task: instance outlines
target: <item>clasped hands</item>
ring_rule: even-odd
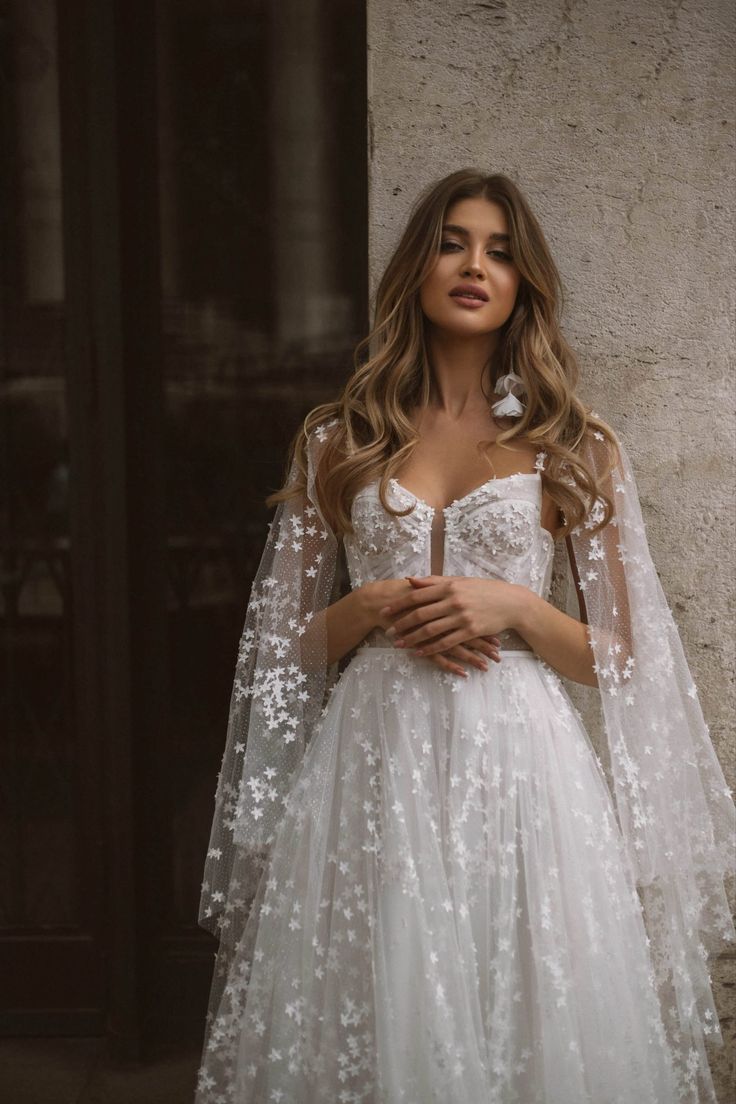
[[[431,575],[424,577],[409,577],[376,584],[380,587],[390,585],[395,595],[379,608],[377,622],[392,639],[395,647],[413,651],[415,655],[427,657],[443,669],[466,677],[467,672],[456,660],[487,671],[486,657],[500,663],[500,639],[496,634],[513,627],[519,607],[520,586],[505,581],[475,577]]]

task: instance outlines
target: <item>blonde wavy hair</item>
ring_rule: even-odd
[[[482,197],[501,206],[507,217],[510,251],[521,277],[513,311],[498,333],[497,347],[489,367],[492,389],[499,376],[511,370],[522,379],[525,390],[525,412],[483,447],[502,446],[520,436],[547,453],[542,475],[543,487],[562,510],[565,524],[552,535],[561,540],[586,517],[590,502],[599,496],[604,504],[604,518],[591,532],[601,529],[613,515],[612,500],[576,452],[587,433],[602,432],[610,448],[612,468],[616,451],[615,439],[606,424],[580,401],[575,392],[579,377],[578,361],[560,331],[563,293],[560,277],[541,228],[520,188],[505,174],[485,175],[473,169],[461,169],[429,185],[416,199],[402,235],[377,288],[373,329],[354,348],[354,371],[338,398],[310,410],[292,441],[286,471],[297,461],[297,479],[268,496],[265,504],[273,506],[305,491],[307,475],[307,440],[320,423],[335,421],[321,452],[314,488],[324,518],[338,535],[352,532],[351,504],[359,488],[378,479],[380,499],[387,512],[400,517],[409,511],[393,508],[386,500],[388,484],[406,461],[420,438],[410,419],[410,412],[429,403],[432,378],[425,340],[425,318],[419,300],[420,287],[438,259],[446,212],[459,199]]]

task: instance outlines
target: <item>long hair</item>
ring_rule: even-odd
[[[446,211],[459,199],[482,197],[501,206],[507,216],[511,253],[521,277],[513,311],[501,328],[489,369],[491,384],[510,370],[523,380],[525,410],[512,426],[500,430],[492,445],[505,447],[518,436],[543,449],[547,457],[541,474],[544,487],[563,512],[564,524],[554,535],[555,540],[565,537],[586,515],[589,504],[599,495],[604,504],[604,516],[594,532],[612,518],[614,504],[575,451],[587,433],[604,434],[614,458],[616,443],[606,424],[580,401],[575,392],[579,377],[578,362],[559,329],[564,294],[560,277],[541,228],[520,188],[508,176],[461,169],[429,185],[416,199],[402,235],[376,290],[374,326],[354,349],[354,370],[338,398],[310,410],[292,441],[286,470],[296,458],[298,478],[267,497],[268,507],[304,491],[306,480],[306,443],[319,423],[334,422],[323,449],[315,487],[321,511],[336,533],[351,533],[351,504],[359,488],[377,479],[382,506],[397,517],[408,512],[391,507],[386,498],[389,480],[401,469],[419,439],[408,413],[429,403],[432,377],[425,341],[425,319],[419,297],[421,285],[438,260]]]

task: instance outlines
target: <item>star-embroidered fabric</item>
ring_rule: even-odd
[[[502,661],[461,680],[393,647],[379,629],[370,634],[339,671],[326,665],[325,609],[336,596],[338,542],[323,518],[315,492],[316,467],[327,424],[310,440],[307,491],[277,508],[249,603],[238,657],[198,921],[219,938],[195,1104],[323,1104],[440,1104],[659,1104],[716,1102],[703,1041],[722,1041],[707,971],[708,957],[736,939],[724,889],[734,837],[734,812],[675,625],[651,560],[631,466],[621,441],[611,472],[603,440],[590,437],[585,454],[615,500],[615,516],[599,534],[589,535],[601,505],[570,535],[599,683],[606,754],[601,762],[561,677],[513,632],[504,633]],[[492,480],[444,510],[444,573],[508,578],[549,599],[554,541],[540,523],[545,453],[538,453],[535,471]],[[387,495],[406,515],[394,517],[383,508],[376,483],[362,488],[352,504],[354,530],[342,543],[351,587],[379,578],[429,574],[434,510],[393,480]]]
[[[597,671],[606,740],[607,772],[628,856],[644,911],[653,966],[665,1018],[689,1100],[711,1099],[704,1040],[722,1041],[707,966],[708,957],[726,948],[736,937],[723,881],[734,873],[734,805],[706,724],[680,636],[650,554],[633,469],[625,447],[615,433],[617,453],[610,476],[608,450],[601,432],[590,435],[581,453],[614,502],[614,516],[604,529],[591,537],[590,530],[602,516],[602,501],[594,502],[587,519],[571,536]]]

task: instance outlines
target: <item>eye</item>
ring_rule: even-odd
[[[459,243],[451,241],[443,241],[440,246],[440,251],[446,252],[456,248],[462,248]],[[488,252],[502,259],[506,262],[512,262],[512,256],[503,250],[489,250]]]

